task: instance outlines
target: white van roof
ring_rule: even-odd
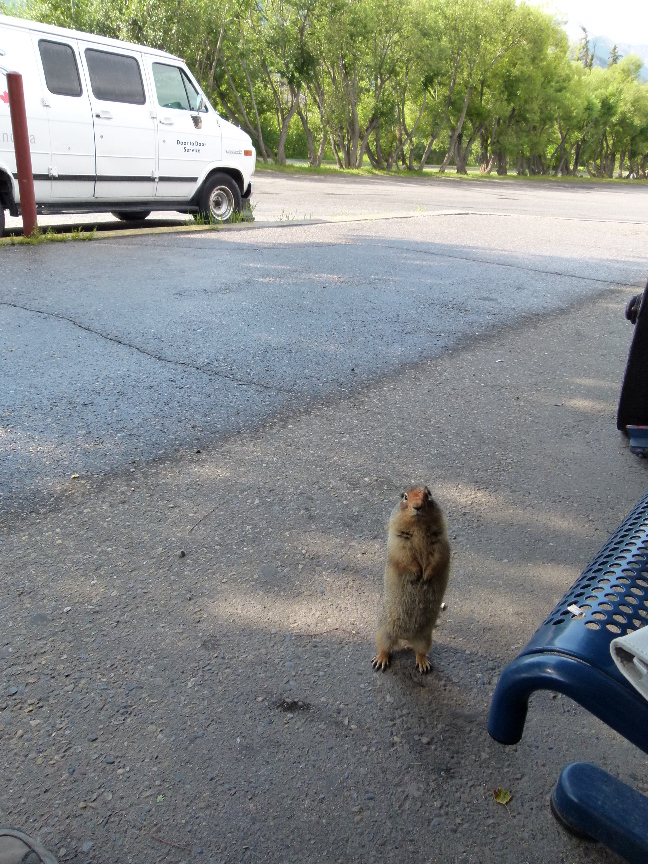
[[[140,52],[143,48],[148,53],[169,59],[184,62],[181,58],[164,51],[139,44],[132,43],[110,38],[46,24],[35,21],[17,18],[0,14],[0,24],[17,27],[56,36],[78,39],[108,47],[126,47]]]

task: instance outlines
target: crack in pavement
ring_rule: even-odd
[[[199,366],[187,361],[168,358],[136,345],[94,329],[60,313],[45,311],[9,301],[0,301],[0,306],[5,306],[65,321],[84,331],[123,347],[128,348],[157,361],[190,369],[205,375],[224,379],[238,386],[253,387],[267,391],[281,393],[288,395],[298,395],[297,391],[285,389],[280,387],[274,387],[255,381],[245,381],[218,370],[214,370]]]
[[[483,264],[541,274],[598,283],[618,288],[622,283],[613,280],[558,271],[554,271],[511,263],[451,254],[446,252],[439,252],[405,246],[395,246],[387,244],[378,244],[382,248],[396,250],[468,262]]]

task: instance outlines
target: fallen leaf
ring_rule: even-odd
[[[165,798],[164,794],[159,794],[156,798],[156,803],[162,803],[165,799]]]
[[[504,805],[508,804],[512,797],[510,792],[502,787],[497,787],[493,793],[495,801],[500,804]]]
[[[72,474],[70,479],[74,480],[79,479],[80,475],[78,474]]]

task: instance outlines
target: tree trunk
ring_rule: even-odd
[[[329,133],[329,137],[332,150],[336,160],[337,166],[339,169],[343,169],[344,166],[340,157],[335,139],[332,133]]]
[[[506,154],[502,151],[497,152],[497,172],[498,176],[507,176],[507,159]]]
[[[457,137],[462,131],[468,106],[474,87],[475,86],[470,86],[467,91],[459,120],[455,129],[452,133],[449,145],[448,151],[440,168],[438,173],[444,173],[455,151],[455,146]]]
[[[327,135],[326,128],[322,132],[322,133],[314,167],[320,167],[322,163],[325,147]]]
[[[376,155],[377,165],[380,170],[384,170],[385,166],[385,162],[383,153],[382,148],[380,134],[380,127],[376,130],[375,139]]]
[[[611,179],[614,175],[614,170],[616,163],[616,151],[611,149],[607,157],[606,172],[606,176]]]
[[[463,132],[460,132],[457,136],[455,142],[454,155],[456,170],[457,174],[466,174],[465,164],[463,156],[462,146],[463,136]]]
[[[212,89],[214,85],[214,79],[223,39],[225,23],[222,23],[216,47],[214,53],[213,63],[212,63],[209,76],[209,88]]]
[[[497,118],[494,123],[492,132],[490,136],[486,133],[485,129],[481,132],[480,139],[481,148],[480,153],[480,173],[486,173],[489,162],[489,143],[493,140],[497,123]]]
[[[375,118],[370,121],[360,144],[359,144],[356,163],[354,167],[360,169],[362,165],[365,150],[370,136],[377,128],[379,124],[379,118]]]
[[[497,159],[497,154],[492,151],[488,164],[484,173],[490,175],[495,167]]]
[[[450,143],[449,148],[439,169],[439,174],[445,173],[446,170],[450,162],[454,156],[456,141],[457,136],[453,133]]]
[[[373,152],[369,143],[367,143],[366,150],[371,166],[376,170],[381,170],[376,157]]]
[[[254,94],[254,90],[247,66],[242,60],[241,64],[243,68],[248,85],[248,89],[256,119],[257,131],[257,136],[262,150],[264,161],[269,161],[265,145],[263,139],[260,121],[260,116],[258,111]],[[230,77],[228,72],[228,80],[231,80]]]
[[[576,176],[578,172],[581,151],[582,149],[582,142],[580,141],[575,145],[574,156],[574,160],[571,173],[572,173],[572,176]]]
[[[465,147],[462,151],[463,132],[458,136],[455,148],[455,161],[457,168],[457,173],[467,174],[467,163],[473,146],[478,137],[484,130],[486,124],[482,124],[474,130]]]
[[[309,159],[309,165],[314,167],[316,164],[316,155],[313,135],[308,122],[307,112],[304,112],[301,107],[297,107],[297,113],[301,121],[306,139]]]
[[[290,123],[297,110],[299,103],[299,94],[297,93],[288,112],[287,112],[283,118],[277,149],[277,160],[279,165],[286,165],[285,149],[285,145]]]
[[[407,167],[408,171],[412,172],[415,170],[414,161],[414,147],[411,141],[409,147],[408,162]]]
[[[413,139],[423,114],[426,103],[427,93],[424,94],[418,117],[414,124],[411,131],[407,129],[405,118],[405,108],[404,104],[398,109],[401,120],[398,127],[397,146],[395,151],[391,155],[387,165],[387,170],[391,170],[392,166],[400,155],[401,163],[410,171],[414,170],[413,159]],[[406,161],[404,150],[406,142],[410,144],[409,158],[409,162]],[[403,137],[402,131],[406,136]]]
[[[349,79],[344,62],[342,62],[340,68],[342,77],[347,94],[348,103],[350,111],[350,123],[347,121],[347,139],[345,151],[345,168],[355,167],[357,163],[358,151],[360,144],[360,129],[358,113],[357,96],[357,90],[354,71],[354,82]]]
[[[439,135],[433,134],[429,139],[419,164],[418,170],[423,171],[428,157],[434,144],[438,136]]]
[[[224,70],[231,90],[239,107],[240,115],[248,132],[257,142],[259,151],[264,162],[271,161],[268,155],[263,139],[258,112],[256,112],[256,104],[253,98],[253,104],[256,114],[256,130],[252,125],[236,87],[232,79],[227,66],[224,61],[221,61]],[[246,73],[245,75],[251,88],[251,83]]]
[[[325,98],[324,89],[316,75],[311,82],[307,82],[307,92],[316,104],[318,109],[322,131],[322,136],[320,142],[319,149],[315,158],[314,167],[318,167],[321,165],[326,142],[329,132],[326,120],[325,111]]]

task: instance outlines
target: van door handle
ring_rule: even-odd
[[[170,118],[161,118],[158,122],[162,125],[166,125],[171,126],[169,125],[174,125],[174,121]]]
[[[113,119],[113,116],[110,111],[104,110],[101,111],[96,113],[95,115],[97,118],[104,119]]]

